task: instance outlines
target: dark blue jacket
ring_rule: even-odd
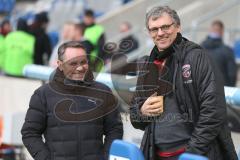
[[[236,82],[237,74],[237,66],[235,61],[234,52],[232,49],[224,44],[221,38],[213,38],[209,37],[202,43],[202,47],[206,49],[209,52],[207,52],[210,56],[216,63],[221,72],[224,79],[224,85],[227,86],[235,86]]]

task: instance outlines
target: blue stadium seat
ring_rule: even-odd
[[[187,153],[183,153],[179,158],[179,160],[208,160],[208,158],[201,156],[193,154]]]
[[[234,45],[233,50],[234,48],[235,58],[240,58],[240,40],[237,40]]]
[[[130,160],[144,160],[144,159],[143,155],[141,151],[136,145],[126,142],[125,142],[121,140],[115,140],[112,144],[110,150],[110,155],[109,160],[121,160],[125,159]]]
[[[13,9],[15,5],[15,0],[0,0],[0,12],[11,12]]]

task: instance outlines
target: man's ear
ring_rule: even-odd
[[[60,71],[63,71],[63,66],[61,65],[63,65],[62,61],[58,60],[57,59],[57,64]]]

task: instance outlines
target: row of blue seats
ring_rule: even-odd
[[[12,11],[15,5],[15,0],[0,0],[0,12],[7,12],[8,13]]]

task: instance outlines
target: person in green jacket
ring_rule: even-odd
[[[4,41],[5,41],[5,51],[4,58],[5,56],[3,70],[6,75],[15,76],[23,76],[22,71],[23,71],[23,67],[27,64],[32,64],[33,62],[33,56],[35,39],[31,34],[27,33],[28,31],[28,26],[25,20],[21,19],[20,18],[17,24],[17,31],[12,32],[7,35]]]
[[[94,12],[90,9],[86,10],[85,9],[83,21],[86,28],[84,32],[84,38],[88,40],[94,46],[94,50],[90,53],[90,66],[93,71],[95,71],[99,72],[103,66],[105,61],[109,58],[104,49],[105,40],[104,29],[101,25],[96,24],[95,21]]]
[[[4,38],[1,34],[0,37],[0,69],[1,71],[3,66],[4,60]]]

